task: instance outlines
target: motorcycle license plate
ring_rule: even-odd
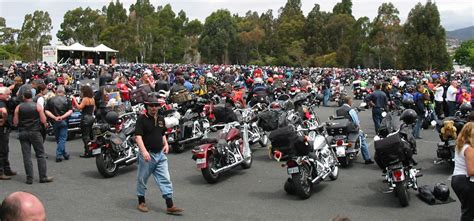
[[[196,164],[198,165],[207,163],[206,162],[206,158],[198,158],[197,160],[196,158]]]
[[[336,147],[336,154],[338,157],[342,157],[346,155],[345,147],[343,146],[340,146]]]
[[[299,173],[299,168],[297,167],[291,167],[293,168],[289,168],[287,169],[288,173],[288,174],[292,174]]]
[[[92,150],[92,155],[97,155],[101,154],[101,149],[99,148],[95,149]]]

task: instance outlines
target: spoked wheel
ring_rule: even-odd
[[[117,173],[119,168],[114,162],[114,161],[107,150],[106,152],[96,156],[96,165],[101,175],[106,178],[114,177]]]
[[[311,196],[312,188],[312,183],[310,179],[310,170],[308,165],[302,165],[300,168],[300,172],[298,173],[292,174],[292,178],[295,189],[296,194],[301,198],[303,199],[307,199]]]
[[[172,145],[173,151],[176,153],[180,153],[184,152],[185,148],[185,145],[183,144],[176,143]]]
[[[220,176],[220,173],[215,173],[210,169],[212,168],[216,170],[215,158],[211,155],[213,154],[209,154],[207,157],[208,167],[200,169],[204,178],[207,182],[211,184],[215,183],[219,180]]]

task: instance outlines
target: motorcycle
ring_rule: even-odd
[[[433,163],[437,165],[443,163],[447,163],[452,166],[454,166],[455,149],[456,145],[456,139],[451,136],[445,136],[443,128],[448,121],[452,121],[453,125],[456,129],[458,136],[466,121],[458,116],[453,117],[446,117],[445,119],[436,121],[431,121],[431,125],[435,126],[438,133],[441,141],[437,145],[437,158]]]
[[[253,106],[255,107],[244,109],[236,109],[235,111],[240,113],[241,117],[241,122],[245,122],[248,126],[248,130],[249,144],[252,145],[258,142],[261,147],[267,147],[268,143],[268,137],[264,130],[258,126],[259,122],[258,116],[257,115],[258,111],[260,111],[259,107],[261,107],[260,103],[257,104]]]
[[[134,164],[137,160],[137,156],[139,152],[139,148],[135,141],[134,136],[136,120],[136,117],[121,117],[118,118],[127,119],[123,122],[110,122],[98,124],[93,126],[96,135],[96,139],[88,143],[89,150],[96,159],[96,165],[99,172],[103,177],[108,178],[115,177],[120,167]],[[114,128],[121,128],[119,132]],[[120,127],[110,127],[112,126],[121,125]]]
[[[213,138],[204,139],[203,144],[192,150],[193,155],[192,159],[196,161],[197,168],[200,169],[205,180],[209,183],[217,183],[222,173],[240,165],[244,169],[248,169],[251,167],[253,160],[249,142],[248,131],[249,125],[244,120],[242,126],[239,122],[234,122],[223,125],[215,125],[211,128],[215,130],[220,127],[224,126],[217,139]]]
[[[330,122],[326,122],[326,128],[328,135],[334,137],[331,143],[331,147],[335,152],[339,162],[342,167],[348,167],[352,160],[356,159],[359,155],[361,150],[362,138],[358,135],[363,131],[357,130],[350,130],[352,127],[351,122],[343,116],[330,116]],[[360,108],[356,108],[357,111],[364,111]]]
[[[384,128],[379,130],[374,138],[375,156],[375,160],[380,167],[383,168],[384,172],[385,181],[388,185],[391,193],[393,191],[395,195],[398,199],[401,206],[404,207],[409,205],[409,187],[417,191],[418,187],[417,178],[423,176],[419,173],[419,169],[412,168],[415,163],[412,157],[416,143],[409,129],[410,126],[403,121],[395,132]],[[387,124],[391,124],[389,121]]]
[[[73,113],[69,116],[67,121],[68,125],[68,135],[67,139],[69,140],[73,140],[75,138],[76,134],[81,133],[81,120],[82,114],[79,110],[75,109],[73,109]],[[49,136],[55,136],[55,133],[53,125],[55,123],[51,120],[48,120],[48,126],[46,130],[46,134]],[[76,99],[76,103],[80,103],[80,98],[78,97],[78,93],[74,96],[67,95],[68,99]]]
[[[289,194],[296,194],[302,199],[307,199],[311,196],[313,185],[325,180],[328,176],[332,180],[336,180],[338,177],[338,162],[334,152],[328,145],[330,143],[324,133],[324,125],[322,125],[314,131],[307,131],[307,129],[297,128],[294,130],[298,131],[297,140],[303,141],[297,143],[293,148],[297,151],[290,152],[289,156],[285,156],[287,160],[282,166],[286,167],[288,175],[290,176],[284,184],[284,190]],[[278,161],[284,157],[282,153],[278,150],[273,153],[273,157]],[[302,136],[304,131],[310,135],[307,136]],[[272,141],[272,145],[279,145],[277,144]]]

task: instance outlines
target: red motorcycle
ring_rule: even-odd
[[[237,122],[234,122],[223,125],[215,125],[211,128],[215,130],[220,127],[224,127],[220,133],[218,139],[210,138],[203,139],[203,144],[193,150],[193,158],[196,162],[197,168],[200,169],[205,180],[209,183],[216,183],[219,179],[222,173],[240,165],[243,169],[247,169],[251,167],[253,161],[252,159],[252,155],[248,140],[248,124],[246,123],[241,124]]]

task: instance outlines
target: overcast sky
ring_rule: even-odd
[[[45,10],[49,12],[53,23],[53,43],[57,40],[56,37],[59,27],[63,20],[63,15],[69,10],[79,7],[90,7],[96,9],[101,9],[104,5],[108,5],[111,0],[0,0],[0,17],[6,18],[7,26],[20,29],[26,14],[32,13],[36,10]],[[225,8],[230,10],[234,14],[244,15],[249,10],[256,11],[262,13],[272,8],[275,18],[278,13],[278,9],[286,4],[286,0],[175,0],[171,1],[167,0],[160,1],[156,0],[149,0],[154,6],[163,5],[170,3],[176,14],[182,8],[190,19],[200,19],[203,23],[206,17],[216,10]],[[441,15],[441,24],[449,31],[474,25],[474,0],[435,0]],[[384,2],[390,2],[387,0],[352,0],[353,4],[353,15],[357,18],[364,16],[368,17],[372,20],[377,14],[378,7]],[[333,6],[341,0],[302,0],[302,10],[306,16],[316,3],[320,4],[323,11],[332,11]],[[390,0],[400,12],[399,16],[403,23],[406,19],[410,10],[419,2],[425,3],[425,0]],[[128,11],[130,4],[137,2],[136,0],[121,0]]]

